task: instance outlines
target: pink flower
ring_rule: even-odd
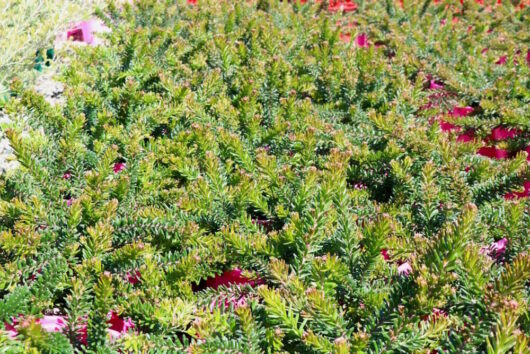
[[[511,139],[519,135],[522,132],[518,129],[514,128],[508,129],[501,126],[500,126],[493,128],[489,137],[489,139],[493,140],[494,141],[500,141],[508,139]]]
[[[483,55],[490,49],[488,48],[484,48],[481,50],[481,54]]]
[[[405,262],[398,267],[398,274],[403,276],[407,276],[408,275],[412,272],[412,268],[409,262]]]
[[[355,42],[358,47],[364,48],[369,47],[366,34],[361,34],[356,37]]]
[[[132,273],[128,272],[126,274],[127,280],[130,284],[134,285],[140,282],[141,274],[138,270],[136,270]]]
[[[481,147],[477,152],[479,155],[491,158],[498,159],[504,159],[509,158],[509,154],[510,155],[508,151],[503,149],[498,149],[495,147],[488,146],[486,147]]]
[[[381,249],[380,253],[385,261],[388,261],[390,258],[389,253],[388,255],[388,251],[385,247],[385,249]]]
[[[221,308],[227,309],[232,305],[234,309],[238,309],[237,308],[246,306],[247,302],[246,295],[242,295],[238,297],[234,296],[227,297],[225,296],[219,299],[215,299],[211,302],[209,307],[210,311],[212,311],[216,308],[222,307]]]
[[[66,319],[62,316],[44,316],[41,318],[36,320],[36,323],[40,324],[43,329],[47,332],[61,332],[67,327],[67,323]]]
[[[502,65],[506,64],[507,60],[507,56],[505,55],[502,56],[494,63],[498,65]]]
[[[57,332],[62,332],[67,326],[67,322],[64,316],[50,316],[46,315],[36,320],[35,323],[40,324],[41,328],[46,332],[52,333]],[[4,323],[5,329],[8,333],[9,338],[15,338],[18,334],[16,327],[20,322],[24,323],[24,319],[23,316],[19,316],[19,318],[14,318],[11,324],[6,322]]]
[[[86,44],[95,46],[101,43],[101,40],[94,34],[109,32],[110,30],[101,20],[97,19],[91,19],[91,20],[79,22],[78,24],[74,25],[71,29],[57,37],[57,41],[61,42],[70,39],[74,41],[86,43]]]
[[[440,19],[440,22],[442,26],[445,25],[446,25],[447,21],[446,19],[442,19],[441,21]]]
[[[62,177],[63,179],[68,180],[70,179],[72,175],[70,175],[72,174],[68,171],[64,173]]]
[[[455,107],[448,113],[453,117],[462,117],[470,115],[474,110],[473,108],[469,106],[464,106],[466,107]]]
[[[71,198],[67,198],[69,199],[66,199],[67,206],[70,207],[71,207],[72,203],[73,203],[73,199]]]
[[[530,146],[527,146],[524,150],[527,154],[527,161],[530,162]]]
[[[118,162],[114,164],[113,169],[114,173],[118,173],[126,168],[126,164],[122,162]]]
[[[429,79],[429,88],[430,90],[434,90],[443,89],[444,88],[444,84],[431,79],[430,81]]]
[[[216,275],[216,276],[212,278],[208,278],[206,281],[206,287],[216,289],[221,286],[227,286],[231,284],[235,284],[240,285],[249,284],[250,286],[254,286],[262,283],[264,281],[258,277],[255,281],[242,276],[242,269],[236,268],[230,271],[227,271],[220,275]]]
[[[508,243],[508,241],[505,237],[493,243],[490,247],[491,253],[494,257],[498,258],[503,256],[505,254]]]

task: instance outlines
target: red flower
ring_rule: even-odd
[[[385,261],[387,261],[391,258],[390,257],[388,253],[388,250],[386,249],[381,249],[380,253]]]
[[[252,280],[247,278],[242,275],[242,270],[238,268],[232,269],[234,270],[227,271],[220,275],[216,275],[216,276],[212,278],[208,278],[206,281],[206,287],[216,289],[221,286],[227,286],[231,284],[235,284],[239,285],[250,284],[248,285],[253,286],[263,283],[262,279],[258,278],[256,280]]]
[[[187,0],[187,3],[191,5],[195,5],[197,4],[197,0]]]
[[[113,169],[114,173],[118,173],[126,168],[126,164],[122,162],[119,162],[114,164]]]
[[[493,140],[494,141],[500,141],[513,138],[520,134],[522,132],[518,129],[514,128],[509,129],[499,126],[500,127],[493,128],[489,137],[489,139]]]
[[[68,171],[64,173],[62,177],[63,179],[68,180],[70,179],[72,175],[70,175],[72,174]]]
[[[498,149],[495,147],[487,146],[489,147],[481,147],[477,152],[479,155],[491,158],[498,159],[504,159],[509,158],[509,152],[506,150],[502,149]]]

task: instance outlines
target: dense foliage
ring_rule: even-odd
[[[118,9],[111,4],[101,16],[113,31],[106,46],[81,48],[64,74],[66,104],[54,107],[16,81],[12,87],[15,97],[6,108],[16,122],[7,132],[21,167],[16,172],[0,177],[0,318],[6,325],[0,336],[1,352],[67,353],[71,352],[304,353],[528,353],[530,256],[528,184],[530,177],[527,148],[530,142],[528,8],[516,1],[361,1],[337,8],[337,2],[215,1],[143,1]],[[30,134],[21,134],[23,116],[32,127]]]

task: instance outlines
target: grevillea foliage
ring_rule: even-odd
[[[4,323],[0,336],[2,352],[68,353],[73,352],[220,353],[529,353],[528,285],[530,277],[529,148],[530,144],[528,10],[520,1],[367,1],[321,2],[144,0],[118,8],[112,4],[100,16],[110,29],[106,45],[80,48],[64,73],[65,105],[53,106],[15,81],[7,111],[15,122],[7,132],[21,168],[0,178],[0,320]],[[29,134],[22,134],[22,116],[31,126]]]

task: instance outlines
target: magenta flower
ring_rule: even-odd
[[[72,207],[71,206],[73,202],[73,199],[72,198],[68,198],[67,200],[66,198],[66,203],[68,207]]]
[[[118,173],[125,169],[126,168],[126,164],[122,162],[118,162],[114,164],[113,169],[114,173]]]
[[[505,254],[508,243],[508,242],[507,238],[503,238],[493,243],[490,247],[492,256],[493,256],[497,258],[501,257]]]
[[[448,113],[453,117],[462,117],[470,115],[474,110],[473,108],[469,106],[464,106],[466,107],[455,107]]]
[[[475,138],[475,133],[473,129],[469,129],[464,133],[459,135],[456,140],[458,142],[464,142],[462,143],[473,141]]]
[[[521,192],[510,192],[504,195],[504,199],[509,200],[530,197],[530,181],[527,181],[523,183],[523,191]]]
[[[405,262],[398,267],[398,274],[403,276],[407,276],[408,275],[412,272],[412,268],[409,262]]]
[[[369,46],[366,34],[361,34],[356,37],[355,42],[358,47],[365,48],[369,47]]]
[[[390,259],[390,257],[388,253],[388,251],[385,247],[385,249],[381,249],[380,253],[385,261],[391,260]]]
[[[527,146],[524,150],[527,154],[527,161],[530,162],[530,146]]]
[[[141,277],[141,273],[137,270],[133,271],[135,272],[127,272],[126,275],[127,280],[130,284],[134,285],[140,282]]]
[[[496,141],[500,141],[508,139],[512,139],[522,133],[519,129],[513,128],[508,129],[501,126],[497,127],[493,128],[489,137],[487,137],[491,140]]]
[[[247,284],[253,286],[264,283],[262,279],[258,278],[256,280],[252,280],[247,278],[242,275],[242,270],[238,268],[232,269],[234,270],[227,271],[220,275],[216,275],[216,276],[212,278],[208,278],[206,281],[206,287],[216,289],[221,286],[227,286],[231,284],[243,285]]]
[[[436,81],[436,80],[431,79],[430,81],[429,79],[429,88],[430,90],[434,90],[443,89],[444,88],[444,84]]]
[[[506,64],[507,60],[507,56],[505,55],[501,56],[495,63],[497,65],[502,65]]]
[[[132,329],[136,326],[130,318],[128,318],[125,320],[117,315],[115,312],[111,311],[107,316],[108,320],[107,324],[110,324],[110,329],[109,327],[108,331],[112,341],[121,337],[129,331],[129,329]]]
[[[455,131],[460,131],[461,129],[461,127],[457,126],[456,125],[443,120],[440,120],[440,127],[443,132],[450,132],[454,130]]]
[[[478,149],[477,154],[487,157],[495,159],[504,159],[509,158],[509,154],[510,155],[508,151],[503,149],[499,149],[495,147],[488,146],[486,147],[482,147]]]
[[[64,173],[62,177],[63,179],[68,180],[72,177],[71,173],[68,171]]]

